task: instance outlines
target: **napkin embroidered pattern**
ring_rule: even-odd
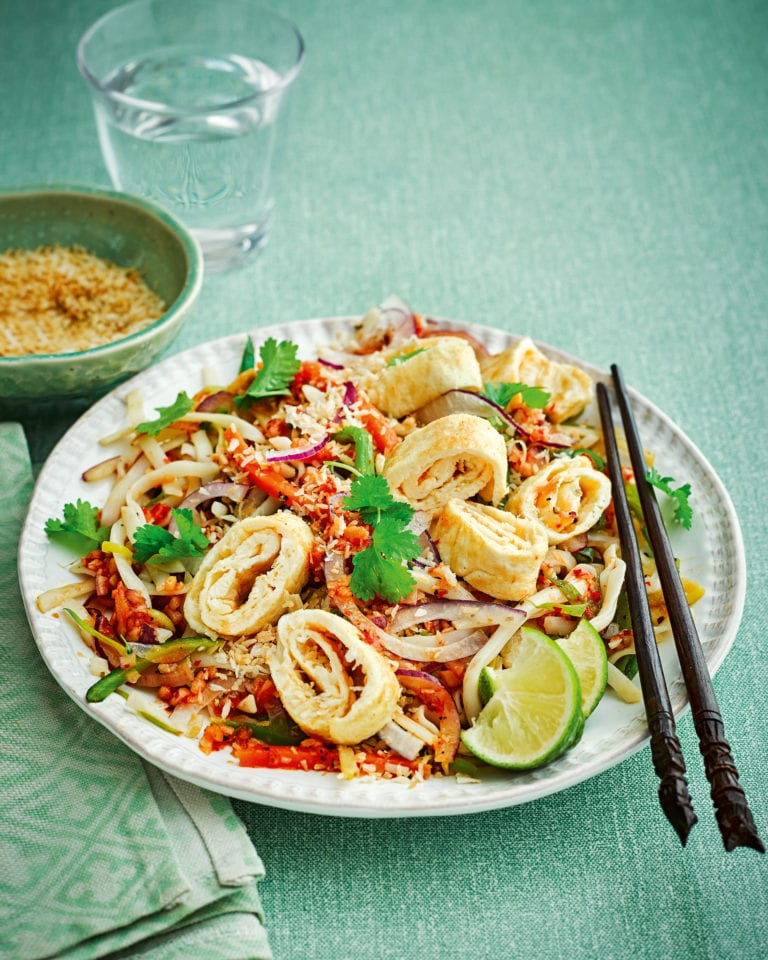
[[[229,960],[271,958],[257,887],[264,866],[227,799],[175,780],[143,762],[74,705],[53,680],[38,653],[25,618],[16,577],[16,544],[33,482],[23,431],[15,424],[0,424],[0,453],[5,475],[0,502],[0,799],[3,820],[0,845],[0,957],[28,960],[49,957],[92,958],[109,956],[155,958],[199,956]]]

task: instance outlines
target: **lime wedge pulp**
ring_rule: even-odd
[[[511,665],[500,669],[484,668],[480,677],[480,696],[488,700],[472,726],[461,734],[463,743],[477,757],[494,766],[522,770],[541,766],[553,760],[578,741],[584,726],[579,678],[570,660],[553,640],[533,627],[523,627]]]
[[[598,633],[588,620],[582,618],[570,635],[558,639],[559,646],[564,651],[571,661],[579,678],[581,688],[583,712],[586,718],[593,712],[603,695],[607,684],[608,662],[604,642]]]

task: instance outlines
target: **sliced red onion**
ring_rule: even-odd
[[[269,498],[267,494],[259,488],[254,486],[249,488],[247,493],[242,502],[246,509],[252,509],[261,505]]]
[[[391,335],[390,346],[395,346],[414,336],[417,331],[414,317],[410,306],[397,296],[391,295],[384,300],[381,305],[381,320]]]
[[[196,407],[197,412],[215,412],[219,410],[223,407],[230,411],[234,408],[234,398],[233,394],[227,391],[218,391],[203,398]]]
[[[532,430],[521,424],[500,405],[489,398],[470,389],[458,388],[446,392],[415,412],[414,416],[421,423],[427,423],[454,413],[466,413],[487,419],[494,416],[503,418],[515,432],[537,445],[557,449],[569,449],[572,445],[572,438],[564,433],[553,433],[546,437],[534,436]]]
[[[248,494],[251,488],[245,484],[222,481],[216,481],[201,486],[186,497],[180,504],[180,508],[195,509],[203,503],[215,499],[226,498],[236,503],[240,503]]]
[[[346,409],[356,402],[357,398],[357,391],[355,385],[350,381],[344,382],[344,394],[342,398],[342,403],[333,418],[331,422],[335,424],[341,422],[345,415]]]
[[[428,423],[432,421],[454,413],[467,413],[487,419],[493,416],[497,416],[502,418],[517,431],[527,437],[527,432],[499,404],[487,397],[469,389],[457,388],[444,393],[415,412],[416,419],[422,423]]]
[[[441,563],[441,557],[436,543],[427,530],[425,530],[418,536],[423,547],[431,553],[433,558],[433,563],[437,564]]]
[[[488,636],[479,628],[462,628],[458,629],[445,630],[435,634],[423,633],[397,638],[402,641],[406,641],[419,649],[430,649],[436,646],[443,647],[449,647],[454,650],[467,649],[477,649],[485,644]],[[450,659],[461,659],[455,656]]]
[[[323,358],[319,358],[318,361],[320,364],[335,370],[341,370],[345,368],[343,364],[336,363]]]
[[[396,675],[402,687],[406,688],[421,700],[430,711],[438,716],[439,735],[434,747],[435,760],[440,763],[450,763],[455,757],[458,749],[461,730],[461,723],[457,707],[451,693],[437,678],[426,672],[407,669],[396,670]]]
[[[359,608],[348,588],[343,568],[343,559],[339,553],[331,553],[325,557],[324,571],[331,601],[343,615],[361,631],[365,637],[378,643],[399,659],[417,662],[443,662],[460,659],[473,655],[487,642],[487,637],[480,631],[472,631],[449,643],[432,643],[433,638],[424,636],[409,638],[398,637],[380,627]]]
[[[270,463],[275,463],[307,460],[314,456],[327,445],[330,439],[330,435],[325,435],[322,439],[314,443],[307,447],[271,451],[266,454],[266,461]]]
[[[142,645],[151,645],[157,642],[156,628],[149,623],[145,622],[141,624],[139,636]]]
[[[417,604],[402,604],[389,625],[390,631],[397,634],[420,623],[438,620],[450,621],[456,629],[469,628],[479,628],[512,622],[519,620],[521,625],[527,615],[523,609],[492,601],[440,599]],[[444,639],[448,634],[443,634]]]

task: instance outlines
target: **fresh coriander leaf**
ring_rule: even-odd
[[[372,527],[372,543],[353,557],[353,571],[350,581],[350,589],[361,600],[368,601],[377,595],[390,602],[397,602],[407,596],[415,587],[415,580],[405,564],[417,557],[420,551],[419,538],[406,528],[415,511],[409,504],[394,499],[385,477],[369,474],[357,478],[351,485],[350,493],[342,502],[344,509],[357,511],[362,520]]]
[[[175,519],[178,530],[178,539],[185,542],[198,551],[191,556],[202,556],[209,543],[201,527],[196,523],[191,509],[175,508],[170,513]]]
[[[403,528],[399,519],[390,515],[385,515],[374,527],[372,538],[372,546],[389,559],[408,562],[416,558],[419,554],[421,549],[418,537],[411,531]]]
[[[532,409],[543,409],[549,401],[551,394],[542,388],[534,386],[530,386],[520,383],[500,382],[496,383],[486,382],[482,391],[486,397],[505,409],[514,396],[520,394],[523,404]]]
[[[354,555],[353,560],[353,571],[350,580],[350,589],[361,600],[370,601],[377,595],[391,603],[395,603],[407,596],[413,589],[416,582],[409,570],[399,562],[388,558],[372,546]]]
[[[143,564],[154,558],[159,558],[161,550],[173,542],[174,537],[167,529],[151,524],[146,524],[136,529],[133,542],[133,553],[134,563]]]
[[[486,397],[505,409],[512,398],[518,391],[514,390],[514,384],[502,382],[495,383],[491,382],[486,382],[483,387],[483,392]]]
[[[133,543],[134,563],[143,564],[155,559],[160,561],[167,560],[201,557],[209,543],[201,527],[195,523],[191,509],[172,509],[171,514],[177,525],[180,536],[174,537],[166,528],[151,524],[145,524],[135,531]]]
[[[343,501],[344,509],[356,511],[373,509],[386,510],[394,501],[388,483],[383,476],[370,474],[357,479],[352,483],[349,494]]]
[[[408,353],[395,356],[388,361],[386,365],[388,367],[403,363],[417,355],[424,352],[426,348],[422,347]]]
[[[578,563],[587,563],[592,564],[596,562],[602,562],[602,556],[596,548],[592,547],[588,547],[573,554]]]
[[[648,483],[660,490],[676,502],[674,514],[674,519],[686,529],[690,529],[692,524],[693,512],[689,502],[689,498],[691,494],[691,487],[689,483],[683,484],[675,489],[670,485],[676,481],[671,477],[662,477],[653,466],[646,474],[646,479]]]
[[[394,500],[385,476],[369,474],[358,478],[351,485],[350,493],[342,502],[343,509],[357,511],[364,522],[373,525],[378,522],[384,514],[399,521],[405,527],[411,520],[415,511],[407,502]]]
[[[98,509],[86,501],[78,499],[75,504],[68,503],[63,506],[63,519],[49,518],[46,522],[44,528],[48,536],[77,553],[84,555],[99,547],[109,536],[109,528],[101,525],[97,520]]]
[[[301,363],[297,356],[298,346],[290,341],[277,341],[273,338],[268,338],[260,348],[259,354],[262,364],[244,395],[242,400],[256,400],[271,396],[281,396],[289,392],[290,384],[300,369]]]
[[[248,335],[243,352],[239,369],[239,374],[254,368],[255,364],[255,350],[252,338]]]
[[[155,408],[160,415],[156,420],[139,423],[135,428],[136,433],[152,435],[156,435],[164,428],[183,418],[193,407],[193,400],[183,391],[177,395],[176,400],[169,406]]]
[[[411,522],[415,511],[410,505],[404,502],[393,500],[390,506],[386,509],[386,513],[382,513],[378,508],[362,508],[358,511],[363,522],[373,525],[381,521],[384,516],[399,523],[404,526]]]

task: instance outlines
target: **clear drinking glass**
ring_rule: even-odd
[[[248,0],[138,0],[108,12],[91,26],[81,38],[77,53],[78,67],[91,87],[97,128],[104,161],[115,188],[150,198],[172,211],[189,226],[203,248],[206,270],[222,270],[237,266],[261,248],[268,239],[273,207],[270,171],[276,128],[286,93],[301,69],[305,43],[291,21]]]

